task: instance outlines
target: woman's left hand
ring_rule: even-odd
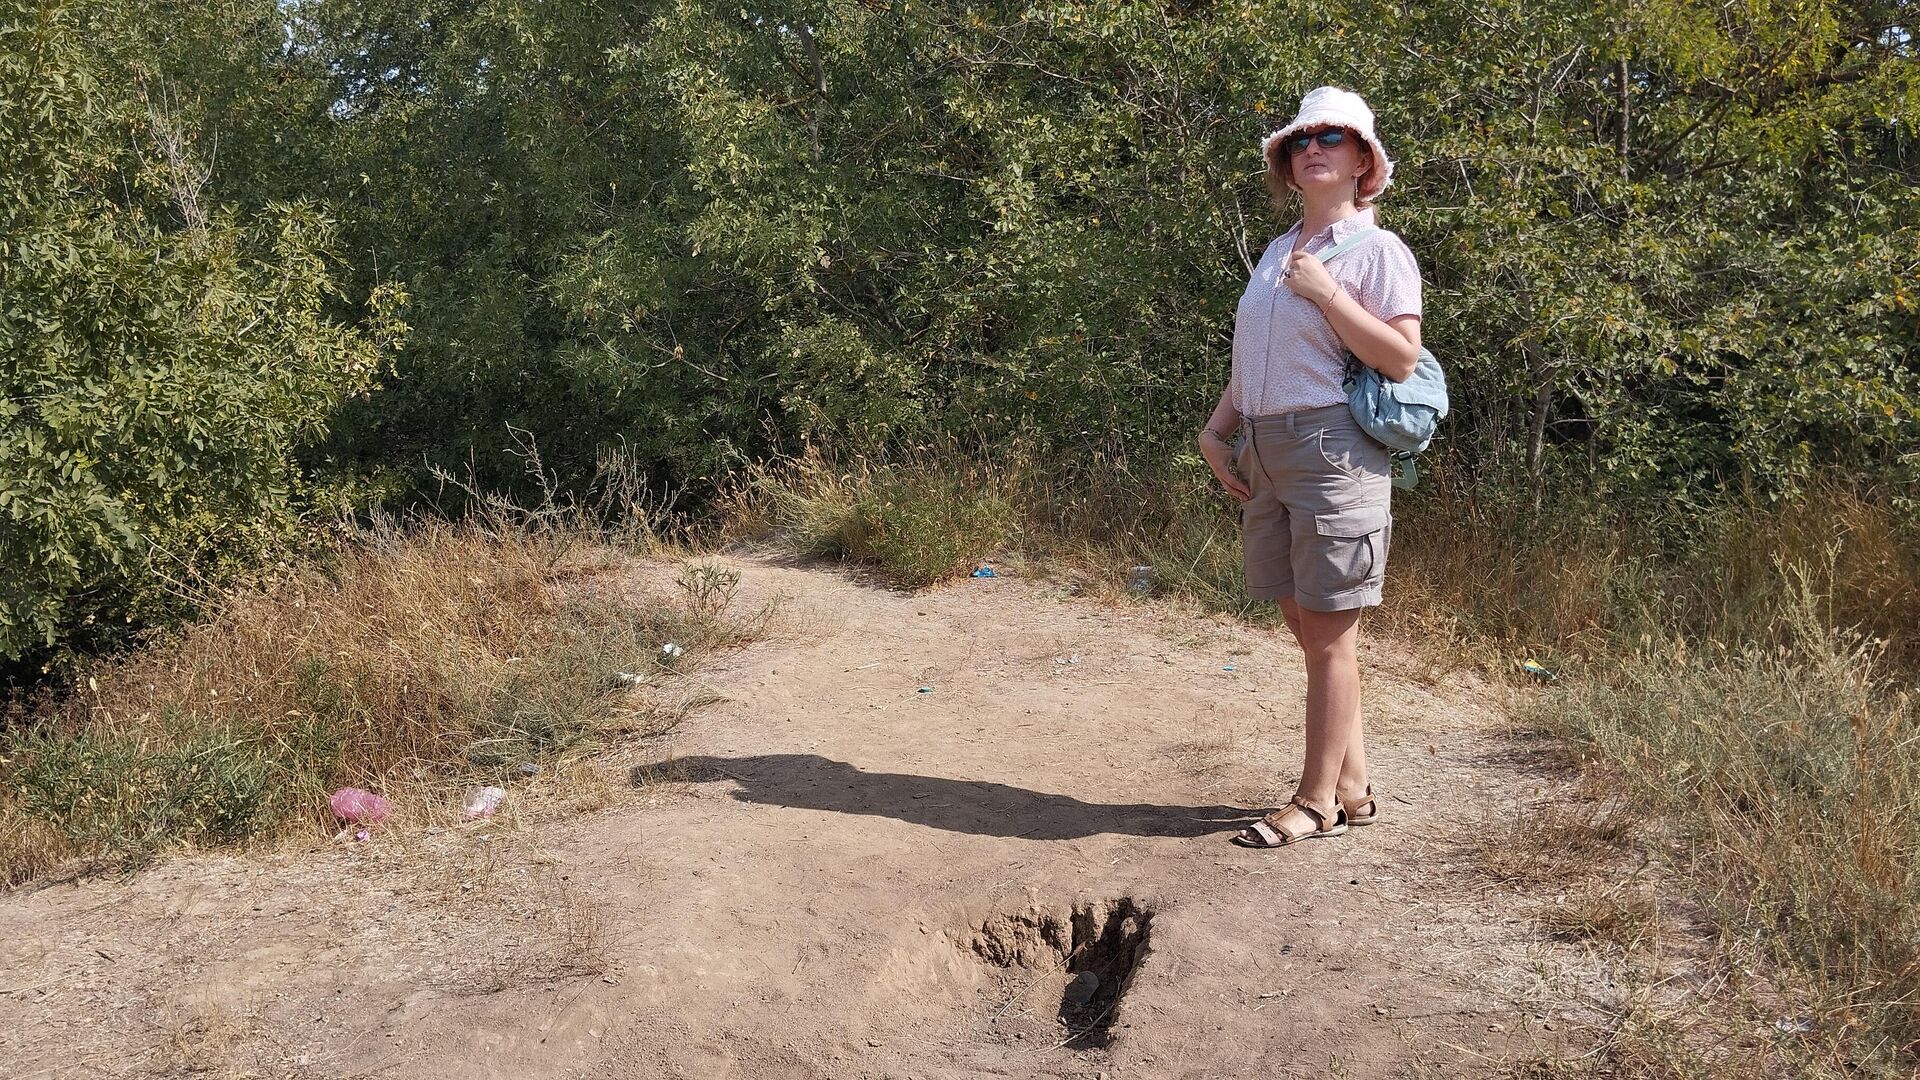
[[[1317,256],[1303,252],[1294,252],[1289,257],[1283,280],[1294,293],[1322,307],[1332,301],[1338,288],[1325,266]]]

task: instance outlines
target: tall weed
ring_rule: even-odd
[[[1002,470],[959,459],[922,456],[891,464],[861,462],[840,468],[815,451],[789,463],[751,468],[741,488],[731,495],[730,530],[772,536],[800,553],[872,564],[898,584],[919,588],[955,574],[1009,545],[1015,538],[1015,518]]]

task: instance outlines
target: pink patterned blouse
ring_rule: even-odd
[[[1317,306],[1289,289],[1280,276],[1300,229],[1299,223],[1268,246],[1254,270],[1236,311],[1232,352],[1231,403],[1243,417],[1274,415],[1343,403],[1347,399],[1342,386],[1347,350]],[[1384,321],[1406,314],[1421,315],[1422,291],[1418,265],[1408,246],[1394,233],[1380,228],[1325,264],[1331,277],[1367,311]],[[1368,207],[1314,235],[1303,249],[1310,253],[1320,251],[1375,223],[1374,210]]]

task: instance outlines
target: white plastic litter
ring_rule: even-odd
[[[503,802],[507,794],[504,789],[495,786],[470,787],[463,793],[462,813],[465,820],[475,820],[492,816]]]

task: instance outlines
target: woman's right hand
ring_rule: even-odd
[[[1219,482],[1239,502],[1246,502],[1252,496],[1249,487],[1233,470],[1231,448],[1219,435],[1209,428],[1202,431],[1199,441],[1200,450]]]

